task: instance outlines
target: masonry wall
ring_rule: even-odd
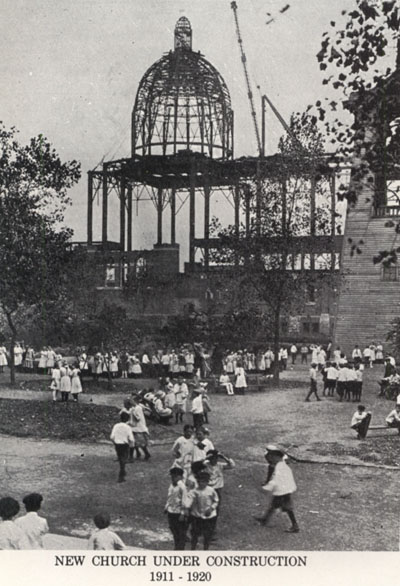
[[[400,315],[400,281],[383,281],[383,268],[381,264],[374,265],[373,258],[380,251],[391,249],[395,242],[395,229],[384,226],[391,217],[375,217],[372,204],[373,198],[373,189],[365,185],[359,196],[356,206],[348,209],[342,253],[340,291],[334,339],[334,343],[342,348],[348,355],[356,344],[362,347],[372,342],[381,343],[387,348],[386,336],[393,319]],[[354,243],[362,250],[361,254],[351,253]]]

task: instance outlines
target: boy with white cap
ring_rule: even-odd
[[[263,489],[272,493],[272,500],[268,509],[261,517],[256,517],[256,520],[265,526],[276,509],[280,509],[287,513],[292,524],[290,528],[285,532],[294,533],[299,533],[299,527],[294,514],[291,496],[297,489],[292,472],[285,460],[285,451],[274,445],[268,445],[266,448],[265,458],[269,465],[266,483],[263,485]]]

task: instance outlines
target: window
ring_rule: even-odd
[[[315,303],[315,288],[313,284],[309,284],[307,287],[307,302],[310,303]]]
[[[116,270],[115,265],[109,264],[106,268],[106,284],[107,286],[111,286],[115,285],[116,279]]]
[[[310,325],[312,325],[312,333],[319,333],[320,326],[319,322],[314,322]]]
[[[386,281],[397,281],[397,266],[393,265],[388,265],[390,266],[384,266],[382,267],[381,280]]]
[[[302,327],[303,325],[303,333],[308,334],[310,333],[310,323],[308,322],[303,322]]]
[[[309,270],[311,267],[311,255],[307,253],[308,254],[304,254],[303,262],[303,266],[305,270]]]

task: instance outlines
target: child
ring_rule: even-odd
[[[212,449],[207,452],[207,457],[205,461],[207,471],[210,475],[209,484],[217,492],[219,500],[218,502],[217,515],[218,517],[222,496],[222,490],[224,483],[223,470],[232,470],[235,466],[235,462],[232,459],[225,456],[216,449]]]
[[[26,510],[26,515],[23,516],[16,519],[15,524],[21,529],[25,536],[26,544],[26,549],[43,549],[43,536],[50,531],[46,520],[38,515],[43,499],[42,495],[38,493],[30,493],[23,498],[23,502]]]
[[[305,401],[308,403],[312,394],[315,394],[317,401],[321,400],[318,395],[317,390],[317,364],[313,362],[311,365],[309,372],[310,376],[310,389],[306,397]]]
[[[50,388],[52,392],[53,401],[57,401],[57,397],[60,390],[60,388],[61,374],[60,369],[57,364],[52,370],[52,378],[50,386]]]
[[[202,390],[203,415],[204,421],[207,425],[209,423],[208,416],[208,414],[211,410],[211,406],[210,401],[208,395],[207,387],[207,383],[200,383],[200,386]]]
[[[176,467],[180,467],[184,473],[184,481],[189,474],[190,474],[191,466],[193,459],[194,446],[193,435],[193,427],[187,423],[183,429],[183,435],[178,438],[174,443],[172,451],[175,458],[173,466]]]
[[[261,517],[255,519],[263,525],[267,524],[270,518],[276,509],[280,509],[287,513],[292,524],[290,528],[285,531],[289,533],[299,533],[299,528],[293,510],[293,506],[291,497],[292,493],[296,491],[296,485],[291,470],[284,460],[284,451],[273,445],[269,445],[266,449],[265,458],[269,465],[267,480],[262,489],[272,492],[272,500],[268,509]]]
[[[165,512],[168,516],[168,522],[174,541],[174,550],[185,550],[186,533],[188,522],[187,495],[186,487],[183,481],[183,470],[177,466],[170,469],[171,483],[168,492],[167,501],[165,507]]]
[[[351,428],[357,432],[357,439],[363,439],[366,437],[371,418],[371,413],[367,412],[364,405],[358,405],[357,411],[353,415],[351,422]]]
[[[207,437],[209,433],[208,429],[204,427],[199,427],[201,428],[196,429],[196,438],[194,442],[193,457],[193,462],[199,461],[203,461],[206,459],[208,451],[214,449],[214,446],[211,440]]]
[[[227,395],[234,395],[233,385],[228,374],[224,373],[222,373],[219,380],[219,384],[221,387],[226,389]]]
[[[202,396],[202,392],[200,388],[193,389],[194,398],[193,398],[191,411],[193,416],[193,425],[196,430],[203,425],[204,421],[204,410]]]
[[[186,383],[181,375],[179,375],[177,381],[173,387],[173,391],[175,396],[175,403],[174,407],[175,417],[175,423],[183,422],[183,416],[185,415],[187,406],[187,400],[189,393],[188,387]]]
[[[99,513],[94,516],[93,520],[97,528],[98,529],[93,532],[88,541],[88,549],[93,550],[125,550],[125,545],[124,543],[117,534],[108,529],[110,522],[110,516],[106,513]]]
[[[208,486],[210,476],[208,472],[204,470],[197,473],[197,479],[198,487],[190,491],[188,495],[188,504],[190,505],[191,519],[191,549],[195,550],[200,536],[203,536],[204,550],[208,550],[215,528],[217,516],[218,500],[218,496],[216,492],[212,487]]]
[[[395,409],[390,412],[389,414],[386,418],[386,425],[389,427],[397,428],[398,430],[399,436],[400,434],[400,404],[396,403]]]
[[[143,409],[140,403],[140,397],[137,395],[132,395],[133,403],[133,407],[130,412],[132,429],[134,436],[136,457],[141,458],[140,448],[143,452],[145,461],[146,460],[150,459],[151,455],[148,449],[149,435],[148,427],[147,426]]]
[[[355,367],[356,379],[354,383],[354,395],[353,400],[356,401],[360,401],[361,399],[362,392],[363,378],[363,370],[364,366],[361,364],[356,364]]]
[[[336,386],[337,379],[338,375],[338,370],[335,363],[327,362],[326,366],[324,370],[326,374],[326,378],[323,393],[323,395],[327,394],[327,396],[333,397]]]
[[[26,544],[23,532],[15,523],[12,519],[17,515],[20,509],[19,503],[11,497],[5,497],[0,499],[0,516],[3,521],[0,525],[0,550],[17,549],[15,550],[25,549]]]
[[[128,424],[131,415],[124,411],[120,415],[120,423],[115,424],[112,430],[110,437],[111,440],[114,444],[120,468],[119,472],[118,481],[120,483],[124,482],[126,478],[125,466],[129,455],[129,447],[133,448],[135,445],[133,433],[131,428]]]

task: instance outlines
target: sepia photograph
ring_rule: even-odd
[[[280,568],[300,578],[312,555],[333,552],[360,554],[399,552],[400,400],[400,0],[18,0],[0,6],[1,87],[0,138],[0,550],[24,550],[23,560],[35,560],[30,550],[47,551],[52,569],[87,565],[144,572],[136,582],[212,582],[220,571],[237,584]],[[85,551],[81,556],[68,556],[64,551]]]

